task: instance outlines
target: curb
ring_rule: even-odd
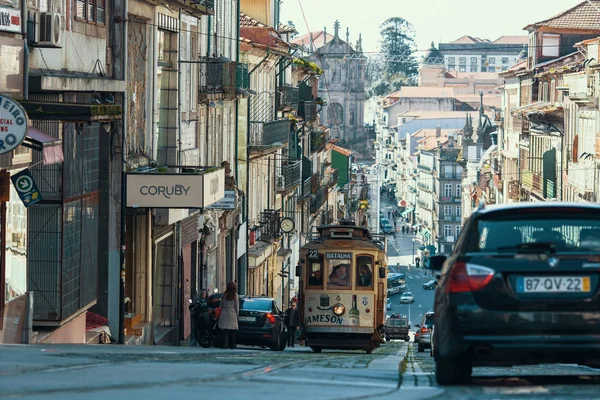
[[[408,362],[408,357],[411,346],[411,342],[407,342],[407,346],[403,347],[405,348],[404,353],[402,357],[402,359],[399,364],[399,370],[398,387],[401,387],[403,382],[403,377],[404,373],[406,370]]]

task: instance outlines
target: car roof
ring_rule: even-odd
[[[476,210],[475,213],[483,215],[492,214],[498,212],[503,212],[513,210],[515,210],[549,209],[558,211],[562,209],[572,208],[579,209],[583,211],[588,210],[600,211],[600,204],[590,203],[564,202],[558,202],[550,201],[548,202],[522,202],[506,204],[487,205]]]

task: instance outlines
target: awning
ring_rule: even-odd
[[[75,103],[53,102],[46,102],[26,100],[18,101],[26,111],[30,119],[35,120],[48,120],[65,121],[86,123],[118,120],[122,118],[122,109],[120,105],[110,104],[87,104]]]
[[[403,217],[406,217],[409,213],[413,212],[414,208],[415,207],[411,207],[407,209],[401,213],[402,218]]]
[[[51,136],[36,128],[29,125],[27,135],[21,145],[30,148],[34,150],[43,152],[43,165],[49,165],[64,161],[64,156],[62,146],[62,140]]]
[[[250,246],[248,250],[248,268],[257,268],[272,254],[273,248],[272,244],[261,241],[257,241],[254,245]]]

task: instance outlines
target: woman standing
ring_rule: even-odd
[[[236,346],[236,331],[238,330],[239,300],[237,293],[237,285],[233,282],[229,282],[227,285],[226,290],[221,299],[220,306],[221,304],[221,312],[218,323],[218,327],[224,332],[225,336],[223,346],[223,348],[227,348],[234,349]]]

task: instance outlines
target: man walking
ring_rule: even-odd
[[[285,320],[284,321],[288,331],[288,347],[294,347],[295,343],[296,336],[296,332],[299,328],[300,324],[300,317],[299,313],[297,309],[297,303],[293,300],[290,307],[286,312]]]

